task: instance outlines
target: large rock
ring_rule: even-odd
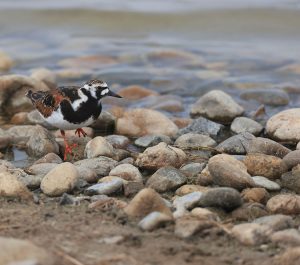
[[[238,134],[240,133],[247,132],[248,132],[254,135],[258,135],[263,129],[263,126],[257,122],[249,118],[245,117],[238,117],[236,118],[235,118],[230,127],[232,131]]]
[[[175,144],[176,145],[180,148],[183,149],[198,148],[205,147],[211,147],[216,145],[216,142],[211,138],[207,135],[198,134],[192,133],[189,133],[182,135],[176,139]]]
[[[100,156],[113,157],[114,153],[114,148],[104,137],[98,136],[88,142],[85,148],[84,153],[85,157],[90,158],[94,158]]]
[[[137,159],[136,161],[136,165],[141,168],[152,169],[157,169],[166,166],[180,167],[185,161],[186,159],[186,154],[180,149],[170,146],[169,146],[165,143],[161,143],[157,145],[152,147],[147,148],[143,153],[139,154]]]
[[[276,195],[270,199],[267,203],[267,208],[268,208],[270,212],[274,213],[283,214],[291,214],[297,215],[295,214],[300,214],[300,196],[291,194],[278,194],[280,195]]]
[[[77,168],[72,164],[68,162],[67,162],[60,164],[49,172],[43,179],[41,183],[41,188],[43,192],[47,195],[52,196],[59,196],[66,192],[68,192],[72,191],[75,187],[79,178],[79,174]]]
[[[208,165],[208,169],[212,177],[215,184],[222,186],[231,187],[236,189],[241,190],[245,188],[255,186],[254,182],[251,177],[247,172],[247,168],[244,164],[233,157],[229,155],[224,154],[220,154],[213,157],[209,159]]]
[[[173,136],[178,132],[178,127],[167,117],[163,114],[157,111],[148,109],[134,109],[128,111],[124,113],[123,117],[119,118],[116,125],[116,133],[121,134],[127,135],[133,137],[142,136],[148,134],[161,134],[169,136]]]
[[[295,144],[299,142],[300,140],[300,108],[293,108],[295,109],[290,109],[282,111],[271,117],[268,121],[266,125],[266,130],[267,132],[273,139],[286,142],[290,142]]]
[[[245,110],[233,100],[231,96],[222,91],[218,90],[213,90],[204,95],[192,106],[190,114],[193,116],[203,116],[209,119],[225,123],[232,121],[236,117],[241,115]]]

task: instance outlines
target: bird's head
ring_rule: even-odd
[[[108,86],[104,81],[100,80],[91,80],[87,82],[86,82],[83,87],[89,91],[90,91],[91,95],[99,100],[100,99],[106,96],[109,96],[121,98],[121,96],[111,91]]]

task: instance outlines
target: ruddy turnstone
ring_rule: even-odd
[[[78,145],[75,144],[69,145],[66,139],[65,130],[76,129],[75,133],[80,137],[82,134],[85,138],[86,134],[82,128],[91,124],[97,119],[101,112],[102,108],[100,100],[105,96],[109,96],[121,98],[122,97],[111,91],[106,83],[100,80],[90,80],[80,87],[78,86],[64,86],[58,87],[49,91],[40,91],[34,92],[30,90],[25,94],[31,101],[34,106],[48,123],[59,129],[64,140],[65,147],[64,160],[66,160],[68,154],[72,154],[72,149]]]

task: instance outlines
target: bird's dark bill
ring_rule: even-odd
[[[118,98],[123,98],[121,96],[109,90],[109,93],[108,91],[107,96],[117,97]]]

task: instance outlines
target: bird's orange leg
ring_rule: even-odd
[[[78,134],[79,137],[81,137],[81,133],[84,138],[85,136],[86,138],[87,134],[82,128],[78,128],[77,130],[76,128],[75,135]]]
[[[64,162],[67,158],[67,156],[68,154],[73,155],[73,148],[77,147],[77,144],[73,143],[75,144],[70,145],[68,144],[65,134],[64,130],[60,130],[61,134],[64,139],[65,150],[64,151]]]

